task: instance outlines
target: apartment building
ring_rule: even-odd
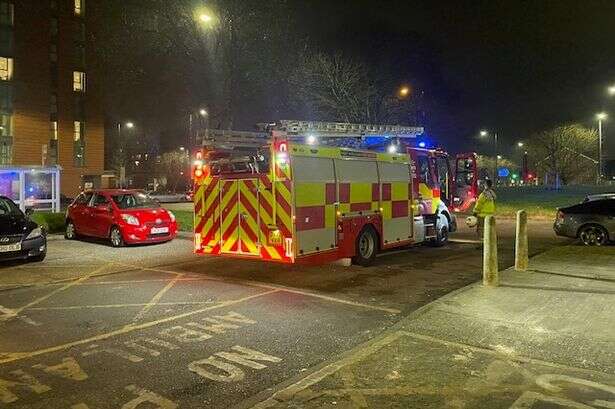
[[[62,168],[61,177],[61,192],[71,198],[88,182],[99,179],[104,167],[104,128],[100,94],[102,87],[92,65],[94,57],[88,34],[88,26],[96,17],[88,15],[87,0],[0,0],[0,166],[47,166],[58,165]]]

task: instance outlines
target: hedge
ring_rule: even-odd
[[[35,212],[30,218],[37,223],[42,227],[49,233],[60,233],[64,231],[65,227],[65,213],[39,212]]]

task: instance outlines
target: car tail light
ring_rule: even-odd
[[[562,223],[564,220],[564,212],[563,212],[560,210],[559,209],[556,215],[556,221],[560,223]]]

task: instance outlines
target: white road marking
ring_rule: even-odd
[[[15,376],[18,380],[12,380],[0,379],[0,402],[9,404],[18,400],[20,398],[11,391],[12,388],[25,388],[37,394],[41,394],[50,391],[52,388],[39,382],[36,378],[21,370],[16,370],[9,373]]]

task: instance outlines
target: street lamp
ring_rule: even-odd
[[[410,94],[410,88],[407,86],[403,86],[398,90],[398,94],[400,98],[405,98],[409,96]]]
[[[120,144],[120,153],[123,158],[124,152],[124,148],[125,144],[122,135],[122,122],[117,122],[118,141]],[[122,163],[120,167],[120,175],[119,179],[120,184],[120,188],[124,188],[125,171],[125,167],[124,160],[120,158]],[[135,127],[134,123],[129,121],[124,124],[125,128],[131,129]]]
[[[602,180],[603,172],[603,168],[602,164],[603,160],[603,140],[602,121],[607,119],[608,114],[604,112],[599,112],[601,113],[596,114],[596,118],[598,121],[599,143],[599,149],[598,172],[598,181]]]
[[[524,146],[524,142],[521,142],[521,141],[517,143],[517,146],[520,148]]]
[[[207,116],[208,114],[207,110],[203,108],[202,107],[199,111],[199,114],[203,117]]]
[[[607,91],[610,96],[614,96],[615,94],[615,85],[612,85],[607,88]]]
[[[498,171],[498,159],[501,159],[501,156],[497,154],[498,150],[498,136],[497,132],[494,132],[493,135],[494,147],[494,151],[495,161],[494,166],[493,179],[496,185],[497,185]],[[490,133],[486,130],[481,130],[480,132],[480,136],[483,137],[487,137]]]
[[[201,13],[199,16],[199,20],[204,23],[209,23],[213,21],[213,17],[209,14],[207,13]]]

